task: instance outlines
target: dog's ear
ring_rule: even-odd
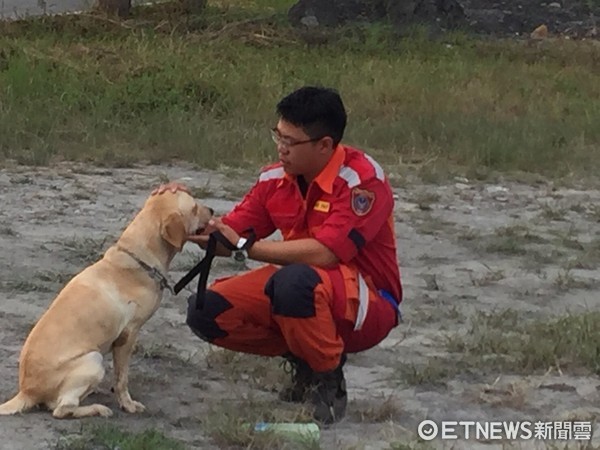
[[[168,242],[179,251],[181,251],[186,241],[187,235],[182,215],[178,213],[170,213],[163,221],[161,225],[161,237]]]

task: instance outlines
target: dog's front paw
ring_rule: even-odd
[[[133,400],[129,400],[129,401],[124,402],[121,404],[121,408],[125,411],[129,413],[139,413],[145,411],[145,406],[141,403]]]
[[[98,416],[103,417],[110,417],[113,415],[113,411],[109,408],[103,405],[94,405],[96,406],[96,410],[95,411]]]

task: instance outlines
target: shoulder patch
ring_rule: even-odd
[[[363,216],[369,213],[374,203],[375,199],[375,193],[367,190],[358,188],[354,188],[352,191],[352,197],[351,199],[353,212],[358,216]]]

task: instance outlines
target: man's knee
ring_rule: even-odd
[[[195,294],[188,298],[188,306],[186,323],[195,334],[202,339],[210,342],[215,339],[225,337],[229,334],[224,330],[220,328],[215,319],[222,313],[233,307],[221,294],[207,289],[202,305],[198,305],[198,300]]]
[[[272,275],[265,287],[265,294],[270,298],[273,312],[274,314],[289,317],[301,318],[314,317],[315,313],[314,294],[315,288],[322,280],[316,271],[308,265],[304,264],[291,264],[282,268]]]

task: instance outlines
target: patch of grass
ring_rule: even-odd
[[[578,234],[576,229],[572,228],[568,231],[548,230],[549,233],[556,237],[552,239],[553,247],[550,256],[567,256],[569,257],[562,265],[569,269],[583,269],[592,270],[596,268],[600,265],[600,237],[596,237],[586,242]],[[552,262],[556,263],[559,258],[554,258]],[[561,247],[561,250],[556,249]]]
[[[13,227],[9,226],[1,226],[0,229],[0,235],[6,236],[9,237],[15,237],[19,236],[19,234]]]
[[[26,272],[14,274],[10,280],[6,280],[1,284],[6,288],[20,292],[52,292],[63,286],[73,278],[74,274],[69,272],[59,272],[51,270],[40,270],[35,272]]]
[[[108,247],[115,239],[109,236],[102,238],[80,237],[75,236],[69,239],[60,240],[55,242],[61,245],[68,255],[70,263],[80,266],[86,266],[95,262],[101,258]]]
[[[170,386],[172,386],[172,378],[169,374],[148,370],[142,371],[134,371],[131,375],[131,383],[133,384],[146,386],[147,385],[157,385],[165,388],[166,390]],[[166,363],[171,364],[173,360],[172,359]]]
[[[69,272],[67,273],[57,272],[53,270],[43,270],[35,273],[35,277],[45,282],[54,283],[62,285],[67,283],[71,279],[73,278],[74,274]]]
[[[457,239],[460,241],[468,242],[472,242],[474,243],[479,239],[481,238],[481,234],[478,230],[471,228],[463,228],[457,235]]]
[[[566,255],[564,251],[552,247],[544,246],[540,246],[536,248],[529,248],[525,256],[523,264],[524,269],[539,271],[541,266],[550,265],[555,265],[565,261],[566,259]]]
[[[11,158],[23,163],[47,164],[59,158],[126,166],[138,161],[163,162],[177,157],[213,168],[222,163],[237,167],[259,166],[277,157],[267,131],[276,119],[273,107],[282,96],[301,85],[318,83],[338,87],[352,115],[346,141],[369,151],[384,165],[399,167],[402,161],[419,161],[423,176],[441,177],[453,166],[547,173],[553,175],[594,174],[598,171],[600,131],[596,125],[600,120],[600,66],[596,47],[592,42],[557,40],[549,46],[528,46],[518,42],[475,41],[457,33],[435,40],[418,31],[400,40],[390,25],[359,25],[307,32],[288,24],[285,11],[294,2],[278,0],[247,2],[230,0],[211,3],[201,15],[187,16],[170,3],[136,8],[131,19],[117,23],[92,14],[41,18],[0,24],[0,159]]]
[[[411,320],[416,324],[430,324],[436,322],[440,322],[440,329],[444,329],[444,327],[448,325],[448,322],[461,322],[464,320],[460,309],[455,305],[450,306],[439,301],[433,301],[431,305],[426,305],[427,301],[423,298],[423,306],[411,313]]]
[[[28,175],[17,175],[19,176],[11,177],[11,183],[16,184],[34,184],[34,181],[32,177]]]
[[[3,289],[18,292],[52,292],[55,290],[53,286],[49,285],[48,283],[41,279],[34,276],[25,276],[21,278],[15,277],[9,280],[4,281],[2,284]]]
[[[114,175],[114,171],[111,169],[107,169],[99,167],[92,166],[85,164],[73,164],[68,167],[72,173],[70,178],[75,178],[74,174],[91,175],[101,176],[105,176],[109,177]],[[69,178],[65,173],[65,177]]]
[[[574,212],[578,214],[585,214],[587,210],[585,206],[586,205],[584,205],[580,203],[575,203],[577,204],[572,204],[569,208],[569,210]]]
[[[554,285],[556,289],[563,292],[573,289],[591,289],[597,284],[590,280],[583,280],[574,276],[570,268],[566,268],[566,269],[559,271],[554,280]]]
[[[418,256],[418,260],[423,262],[424,264],[433,265],[443,265],[451,263],[451,259],[447,256],[436,254],[424,253]]]
[[[148,429],[138,433],[127,431],[113,425],[103,425],[83,429],[81,433],[62,436],[56,444],[54,448],[57,450],[87,450],[91,448],[105,448],[125,450],[185,450],[184,443],[168,437],[158,430],[154,429]]]
[[[569,315],[532,321],[521,318],[522,313],[510,309],[491,313],[478,313],[472,317],[470,326],[465,333],[458,333],[448,337],[447,346],[448,351],[455,354],[466,366],[488,371],[503,370],[519,373],[528,373],[553,367],[558,367],[562,369],[581,369],[594,373],[600,373],[600,312],[591,312],[575,315]]]
[[[476,242],[477,247],[482,247],[484,251],[491,253],[498,253],[513,256],[522,256],[527,254],[530,250],[529,245],[534,244],[544,244],[548,240],[535,234],[525,225],[512,225],[514,226],[498,227],[493,235],[484,237],[480,242]]]
[[[593,270],[600,266],[600,238],[596,238],[590,242],[582,246],[581,252],[576,256],[577,257],[568,264],[570,268]]]
[[[546,450],[600,450],[600,446],[592,444],[591,442],[587,442],[569,443],[560,444],[549,442],[544,443]]]
[[[447,379],[451,378],[457,374],[457,366],[445,358],[431,358],[424,364],[403,364],[399,366],[399,373],[401,381],[409,385],[444,385]]]
[[[437,275],[435,273],[431,274],[427,273],[422,273],[421,276],[425,283],[425,289],[431,291],[439,291],[440,289],[437,279]]]
[[[600,222],[600,206],[595,204],[591,204],[589,209],[587,213],[589,218],[594,221],[596,222]]]
[[[479,287],[483,286],[487,286],[497,282],[505,278],[505,274],[503,270],[489,270],[481,275],[474,275],[470,272],[470,276],[472,284]]]
[[[436,448],[433,445],[429,443],[421,441],[413,441],[411,442],[394,442],[390,443],[389,450],[432,450]]]
[[[436,203],[440,200],[440,196],[438,193],[429,191],[421,191],[416,193],[414,197],[409,199],[410,202],[417,204],[420,210],[427,211],[432,209],[432,205]]]
[[[520,381],[518,382],[513,382],[503,386],[496,385],[484,386],[479,393],[479,400],[484,403],[497,407],[507,407],[521,410],[525,403],[527,393],[531,387],[526,382]]]
[[[161,359],[169,354],[169,350],[173,349],[173,345],[168,343],[160,343],[156,342],[150,343],[143,343],[139,341],[135,344],[134,353],[140,355],[146,359]]]
[[[564,247],[568,249],[576,250],[581,251],[585,249],[584,245],[577,239],[572,237],[571,237],[566,236],[561,239],[560,239],[559,243]]]
[[[241,181],[241,184],[235,185],[225,186],[224,188],[226,192],[223,198],[226,200],[237,201],[241,200],[244,195],[248,192],[249,187],[247,181]]]
[[[252,386],[259,389],[269,391],[279,390],[284,383],[290,378],[286,371],[285,360],[281,358],[277,358],[265,357],[235,352],[223,349],[216,349],[211,348],[205,358],[205,360],[209,369],[216,369],[225,374],[236,382],[243,381],[248,382]]]
[[[401,409],[393,397],[386,397],[388,398],[367,401],[356,404],[356,401],[352,406],[352,415],[357,417],[360,422],[365,423],[378,423],[396,420],[400,417]]]
[[[229,404],[222,402],[220,406],[211,408],[203,425],[205,430],[220,448],[235,446],[250,449],[295,449],[316,450],[321,448],[318,441],[310,436],[302,435],[295,437],[287,437],[271,431],[254,432],[253,425],[260,422],[268,422],[272,423],[291,422],[305,423],[311,421],[310,415],[307,411],[293,412],[281,409],[279,403],[263,402],[250,399]]]
[[[555,221],[562,221],[566,220],[567,210],[564,208],[553,206],[548,204],[542,205],[542,212],[540,213],[540,217],[546,220]]]
[[[433,235],[439,235],[441,232],[454,230],[455,223],[445,220],[441,217],[437,216],[426,210],[414,213],[411,217],[411,222],[417,231],[422,234]]]
[[[204,186],[196,187],[192,187],[191,186],[190,191],[193,197],[197,199],[201,199],[215,196],[213,191],[209,188],[209,183],[207,182]]]

